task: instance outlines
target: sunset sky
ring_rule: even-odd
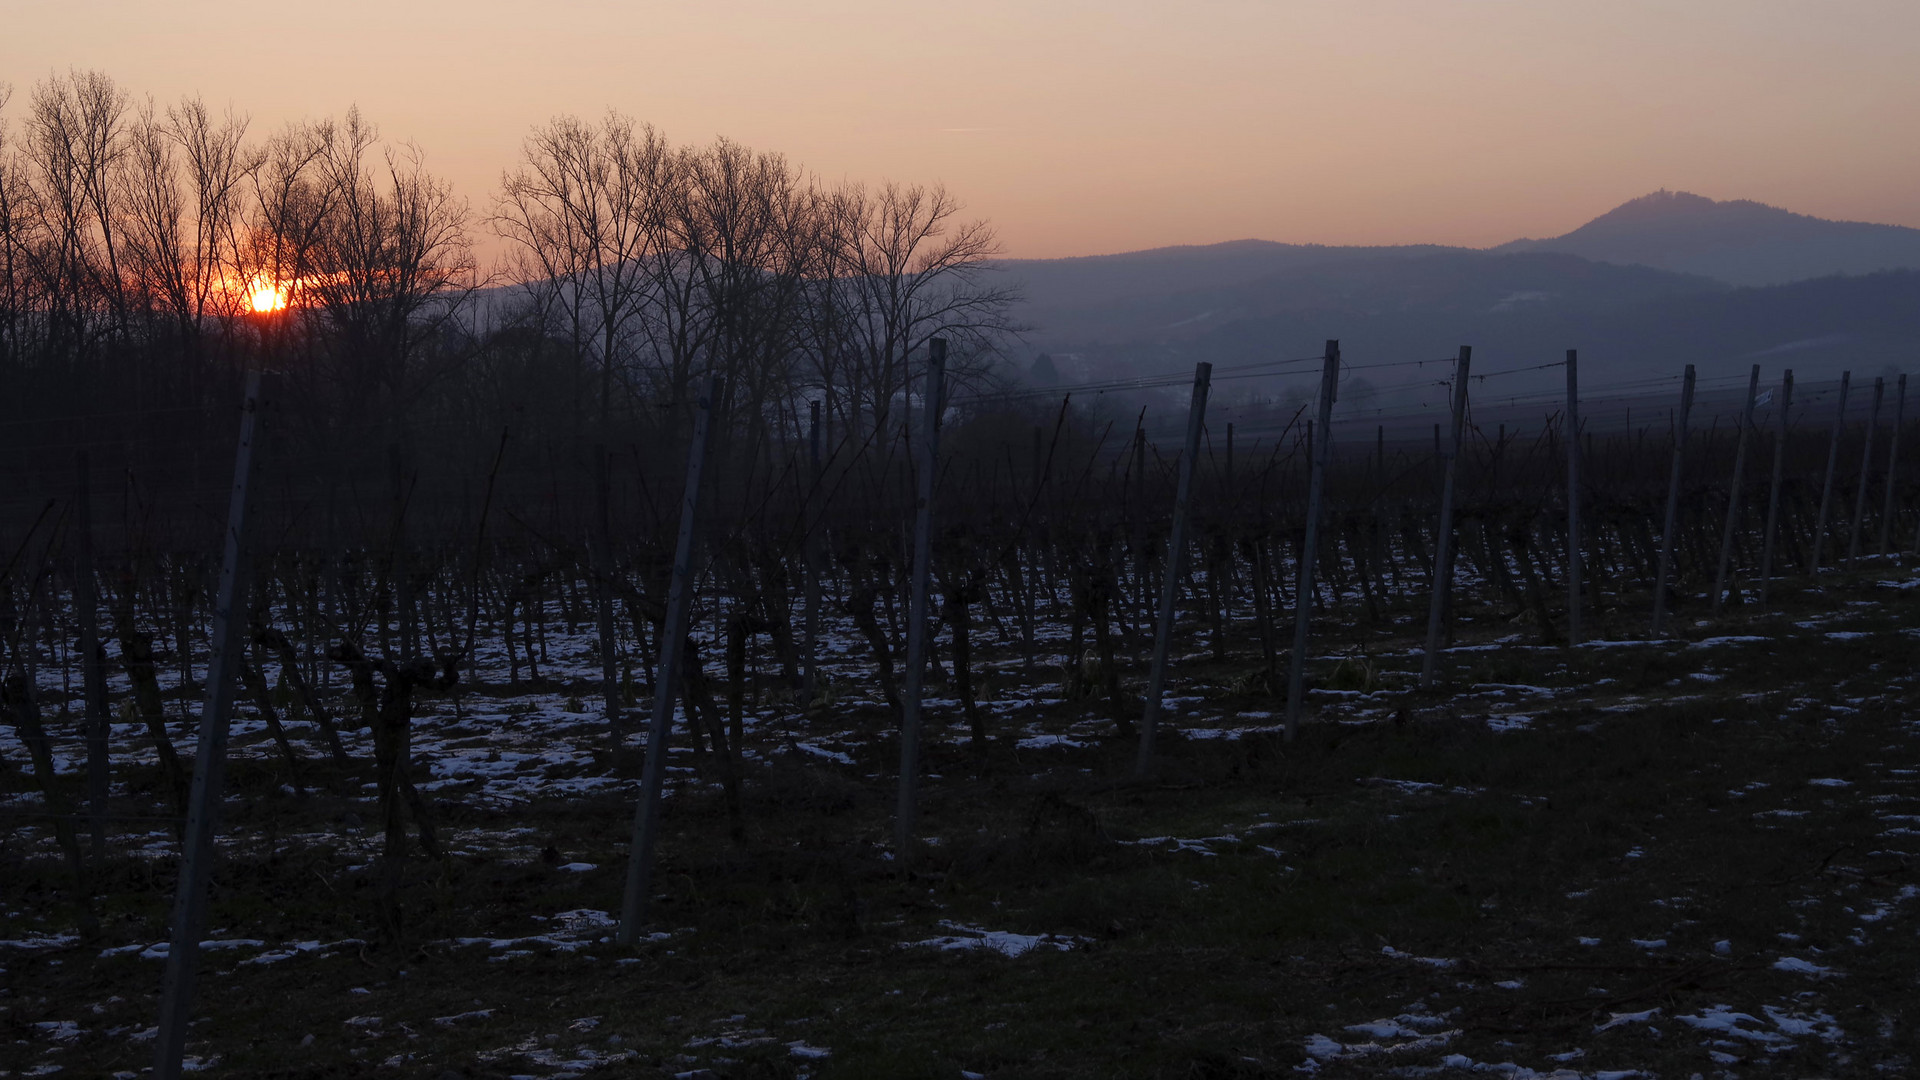
[[[1719,198],[1750,198],[1821,216],[1920,225],[1920,4],[1910,0],[1457,0],[1190,0],[1186,3],[972,0],[968,4],[816,0],[803,4],[721,0],[700,4],[390,0],[254,6],[192,1],[71,0],[16,8],[0,41],[0,78],[17,90],[6,117],[17,123],[31,85],[57,70],[94,67],[163,104],[191,92],[251,115],[256,136],[294,118],[338,115],[354,102],[391,138],[415,140],[481,211],[529,127],[559,113],[625,112],[686,143],[722,135],[775,151],[830,179],[942,181],[999,232],[1008,255],[1038,258],[1255,237],[1292,242],[1485,244],[1561,233],[1626,199],[1664,186]]]

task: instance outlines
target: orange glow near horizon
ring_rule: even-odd
[[[261,278],[256,278],[250,286],[248,296],[250,308],[253,312],[264,314],[286,309],[288,302],[288,294],[285,287]]]

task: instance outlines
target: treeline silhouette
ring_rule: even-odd
[[[218,491],[229,463],[242,375],[251,368],[276,373],[274,474],[338,486],[369,475],[384,479],[391,452],[411,461],[455,460],[483,472],[503,429],[514,431],[518,457],[588,468],[589,446],[683,447],[696,381],[721,375],[717,416],[741,454],[801,435],[808,401],[821,401],[834,439],[871,440],[907,402],[908,358],[937,332],[953,343],[953,373],[962,384],[981,380],[1011,323],[1012,288],[991,272],[996,237],[939,185],[825,183],[784,159],[725,140],[687,147],[617,113],[592,122],[562,116],[532,131],[497,189],[478,208],[430,169],[420,146],[387,142],[358,110],[257,135],[244,114],[217,113],[196,97],[165,106],[137,98],[104,73],[78,71],[48,78],[21,95],[0,84],[0,386],[0,443],[12,461],[15,519],[70,488],[74,449],[90,449],[96,467],[133,471],[149,490]],[[479,266],[474,248],[484,232],[504,242],[499,266]]]

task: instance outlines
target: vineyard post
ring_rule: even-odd
[[[1210,386],[1211,363],[1201,362],[1196,365],[1184,449],[1179,461],[1171,534],[1166,557],[1135,774],[1141,778],[1149,775],[1153,766],[1155,737],[1161,713],[1168,653],[1186,546],[1187,512]]]
[[[1722,543],[1716,574],[1711,610],[1718,615],[1723,606],[1741,500],[1744,467],[1758,386],[1760,366],[1756,364],[1751,367],[1749,384],[1736,443],[1736,452]]]
[[[1225,579],[1220,590],[1222,609],[1222,625],[1230,630],[1232,623],[1232,603],[1235,581],[1235,563],[1233,546],[1230,539],[1224,564]],[[1230,422],[1226,425],[1224,482],[1223,498],[1229,500],[1234,500],[1234,424]]]
[[[915,523],[912,572],[906,644],[906,682],[902,701],[901,760],[895,827],[895,857],[903,865],[910,862],[917,816],[918,764],[922,699],[928,635],[928,597],[930,572],[933,490],[938,474],[939,419],[944,409],[944,379],[947,341],[934,337],[929,344],[929,358],[924,395],[924,431],[915,504]]]
[[[262,412],[261,375],[256,371],[247,374],[220,576],[214,601],[210,657],[181,862],[172,915],[169,946],[163,978],[153,1074],[160,1080],[179,1080],[192,1009],[195,975],[211,867],[216,854],[214,840],[222,795],[225,754],[234,695],[234,678],[246,632],[244,561],[249,496],[254,480],[253,461]]]
[[[1450,442],[1443,447],[1438,447],[1442,486],[1439,524],[1436,534],[1435,562],[1431,576],[1429,614],[1420,685],[1421,689],[1431,689],[1435,675],[1442,628],[1442,618],[1450,588],[1453,550],[1453,509],[1459,451],[1463,434],[1468,393],[1471,353],[1470,346],[1460,346],[1454,378]]]
[[[595,501],[590,532],[590,555],[595,586],[596,620],[603,681],[604,700],[609,732],[611,754],[609,760],[618,764],[624,744],[625,731],[615,632],[613,598],[614,586],[611,554],[610,489],[610,456],[605,444],[595,444],[592,449],[595,487]]]
[[[1031,675],[1036,663],[1035,624],[1038,620],[1039,600],[1037,594],[1042,582],[1042,574],[1033,566],[1040,561],[1038,546],[1022,529],[1016,540],[1026,537],[1028,557],[1014,556],[1014,570],[1018,575],[1022,612],[1021,623],[1024,671]],[[1049,473],[1047,456],[1043,452],[1043,430],[1038,424],[1032,429],[1032,471],[1034,486],[1030,509],[1037,507]],[[1065,401],[1063,397],[1062,413],[1064,417]]]
[[[1284,738],[1288,742],[1295,740],[1304,691],[1304,665],[1309,641],[1310,619],[1315,594],[1314,579],[1326,469],[1332,446],[1331,413],[1337,394],[1340,361],[1339,342],[1329,339],[1326,343],[1318,411],[1318,438],[1311,448],[1312,455],[1304,542],[1295,599],[1296,617],[1288,685],[1288,702]]]
[[[76,553],[74,594],[77,611],[85,709],[86,768],[92,857],[98,864],[106,855],[106,819],[110,780],[109,740],[110,720],[107,688],[97,628],[97,585],[93,560],[89,458],[85,449],[77,454],[77,486],[75,504]]]
[[[1872,402],[1863,444],[1862,463],[1859,476],[1853,518],[1849,531],[1849,539],[1845,565],[1849,570],[1859,553],[1862,525],[1865,511],[1874,440],[1884,394],[1884,377],[1875,377]]]
[[[1135,639],[1140,645],[1145,643],[1144,627],[1151,612],[1151,596],[1147,583],[1149,576],[1149,560],[1146,549],[1145,480],[1146,458],[1146,445],[1143,410],[1136,424],[1132,450],[1132,496],[1130,502],[1130,514],[1134,543],[1134,569],[1135,593],[1139,601],[1135,624],[1143,631],[1137,634]],[[1136,644],[1135,664],[1139,658]]]
[[[1774,557],[1789,420],[1788,416],[1793,386],[1793,371],[1787,368],[1783,375],[1777,414],[1776,433],[1766,521],[1758,599],[1763,606],[1767,600]]]
[[[1843,431],[1850,384],[1850,371],[1843,371],[1838,394],[1838,401],[1832,428],[1821,497],[1818,508],[1811,558],[1806,571],[1809,576],[1817,576],[1820,571],[1820,562],[1824,549],[1833,487],[1835,481],[1839,449]]]
[[[1675,422],[1673,455],[1654,590],[1654,606],[1650,632],[1657,638],[1662,631],[1666,610],[1666,589],[1672,566],[1673,547],[1690,414],[1693,402],[1696,377],[1694,364],[1685,367],[1680,408]]]
[[[1568,644],[1573,647],[1582,641],[1582,620],[1581,597],[1582,565],[1580,498],[1580,432],[1577,366],[1577,350],[1569,349],[1565,358],[1567,390],[1567,516],[1568,526],[1567,555],[1568,577]]]
[[[817,692],[818,683],[817,660],[817,646],[822,588],[820,578],[820,538],[816,535],[823,522],[817,513],[809,519],[821,480],[821,432],[820,423],[821,401],[810,401],[809,442],[809,485],[801,506],[806,573],[804,602],[802,699],[803,707],[810,706]]]
[[[617,944],[628,947],[634,942],[645,910],[665,776],[668,734],[674,709],[690,614],[695,528],[712,417],[721,389],[720,375],[713,374],[697,403],[665,617],[660,636],[657,667],[642,776],[642,789],[633,824]]]
[[[390,482],[393,491],[394,517],[390,536],[389,569],[397,609],[396,618],[399,639],[398,654],[403,664],[411,663],[415,655],[415,603],[407,554],[406,521],[411,492],[403,447],[396,441],[388,445]],[[384,631],[384,617],[380,621]]]
[[[1910,547],[1909,555],[1912,556],[1920,557],[1920,525],[1916,525],[1914,537]]]
[[[1904,410],[1907,376],[1903,373],[1898,376],[1896,387],[1896,412],[1889,447],[1881,525],[1878,544],[1879,554],[1884,557],[1889,553],[1894,512],[1895,479],[1897,468],[1901,430],[1904,423]]]

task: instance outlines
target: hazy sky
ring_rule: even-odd
[[[260,135],[293,118],[340,114],[354,102],[391,138],[412,138],[481,210],[529,127],[556,114],[621,110],[686,143],[721,135],[776,151],[828,178],[940,180],[998,229],[1008,255],[1042,257],[1255,237],[1294,242],[1493,244],[1520,236],[1554,236],[1628,198],[1665,186],[1719,198],[1751,198],[1822,216],[1920,225],[1920,0],[1323,0],[1189,0],[1183,3],[1059,0],[738,2],[347,0],[258,6],[201,0],[13,0],[0,41],[0,80],[15,84],[14,120],[33,83],[67,67],[97,68],[164,103],[190,92],[250,114]]]

